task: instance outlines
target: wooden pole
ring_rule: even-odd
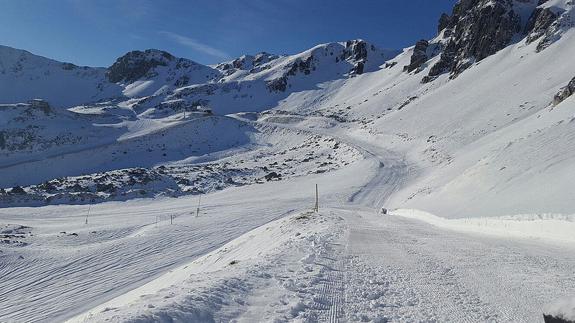
[[[315,209],[314,207],[316,214],[319,210],[319,206],[318,191],[318,184],[316,184],[315,191]]]
[[[90,212],[91,208],[91,204],[90,203],[88,211],[86,215],[85,222],[86,226],[88,223],[88,219]]]

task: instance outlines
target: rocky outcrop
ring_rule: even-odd
[[[439,33],[449,26],[450,22],[451,22],[451,18],[448,14],[444,13],[443,13],[440,18],[438,24],[438,33]]]
[[[410,64],[404,67],[404,71],[411,72],[420,68],[428,59],[427,50],[429,46],[429,42],[425,40],[421,40],[416,43],[413,53],[411,57]]]
[[[367,60],[368,54],[368,50],[367,46],[368,46],[366,42],[362,40],[351,40],[346,42],[344,50],[341,57],[342,60],[363,61]],[[373,44],[371,50],[374,50]]]
[[[287,89],[288,85],[286,76],[283,76],[273,80],[266,81],[266,85],[269,91],[272,92],[285,92]]]
[[[150,49],[145,51],[132,51],[117,59],[115,63],[108,69],[107,76],[110,82],[114,83],[121,82],[133,82],[147,75],[154,68],[158,66],[167,66],[169,61],[173,61],[175,57],[164,51]]]
[[[239,70],[245,70],[251,73],[256,73],[261,71],[269,67],[269,63],[275,60],[281,56],[272,54],[265,52],[261,52],[254,56],[250,55],[244,55],[233,60],[234,61],[221,63],[216,66],[218,70],[225,72],[226,75],[230,75],[234,73]]]
[[[575,94],[575,76],[568,84],[568,85],[561,89],[555,96],[553,101],[553,105],[555,106],[559,104],[574,94]]]
[[[573,27],[574,21],[571,16],[572,12],[573,2],[567,2],[564,9],[559,5],[545,5],[549,0],[459,0],[454,7],[451,15],[442,14],[438,23],[438,30],[439,36],[429,43],[431,50],[427,49],[427,57],[423,56],[421,51],[416,50],[412,58],[411,64],[405,67],[406,73],[417,69],[423,59],[428,60],[436,55],[437,50],[440,54],[440,58],[430,69],[428,75],[423,78],[422,83],[430,82],[442,74],[449,73],[453,79],[473,64],[480,61],[506,47],[512,43],[526,37],[526,44],[539,41],[536,51],[541,51],[560,38],[565,31]],[[527,13],[529,18],[526,22],[520,19]],[[419,42],[416,46],[422,48],[424,44]]]
[[[528,44],[533,42],[537,40],[546,35],[553,23],[558,20],[558,16],[555,12],[549,8],[537,8],[532,14],[525,28],[525,33],[528,35],[526,40]],[[549,42],[544,37],[537,47],[537,51],[543,50]]]
[[[314,70],[316,69],[315,68],[312,64],[314,59],[313,55],[311,55],[305,59],[298,58],[290,65],[287,71],[287,75],[292,76],[296,75],[299,72],[304,74],[305,75],[309,75],[313,69]]]
[[[363,74],[366,62],[368,58],[368,45],[365,41],[361,40],[351,40],[346,42],[344,50],[340,58],[341,60],[345,60],[353,64],[353,66],[350,71],[350,75],[359,75]],[[375,47],[372,44],[370,47],[371,51],[375,51]]]
[[[461,0],[455,5],[451,17],[441,17],[439,28],[445,29],[444,38],[445,45],[439,61],[431,69],[424,81],[428,81],[444,73],[450,73],[452,78],[456,77],[472,64],[489,56],[509,45],[515,35],[521,31],[521,23],[520,18],[513,10],[513,0]]]

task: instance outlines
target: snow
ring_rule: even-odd
[[[226,301],[214,302],[209,300],[210,294],[232,293],[224,296],[232,302],[243,303],[241,292],[247,291],[249,285],[238,281],[234,282],[234,277],[253,274],[253,266],[257,267],[272,266],[261,259],[270,259],[288,245],[296,247],[304,242],[309,242],[317,238],[313,235],[322,228],[315,227],[319,224],[327,225],[322,215],[308,213],[291,215],[264,225],[241,236],[200,258],[172,270],[153,281],[118,297],[70,320],[82,322],[92,321],[136,319],[142,321],[174,320],[187,321],[204,321],[213,319],[214,312],[224,305]],[[206,287],[204,281],[193,278],[200,274],[218,282],[217,289],[204,291]],[[186,291],[195,291],[199,295],[190,297]],[[178,302],[180,309],[171,307]],[[299,312],[297,305],[291,312]]]
[[[553,107],[553,96],[574,77],[575,31],[563,27],[556,30],[562,37],[540,52],[520,41],[472,66],[452,81],[446,74],[424,85],[420,81],[438,57],[432,58],[420,73],[405,73],[413,48],[398,53],[368,46],[364,74],[352,73],[356,59],[344,59],[347,43],[325,43],[298,54],[282,56],[259,54],[210,67],[175,58],[137,80],[110,84],[105,69],[74,67],[1,46],[0,50],[0,100],[0,321],[115,321],[354,322],[539,321],[544,312],[569,315],[575,284],[575,212],[571,187],[575,179],[574,96]],[[46,99],[52,107],[45,111],[22,103],[32,98]],[[570,19],[571,3],[552,0],[543,5],[565,8],[564,20]],[[270,88],[268,82],[285,78],[285,90]],[[312,212],[316,183],[319,188],[319,213]],[[535,1],[527,1],[521,7],[525,16]],[[214,114],[197,111],[196,106],[211,109]],[[391,211],[389,215],[379,214],[382,206]],[[441,36],[431,42],[439,46]]]
[[[575,215],[549,214],[518,215],[482,218],[447,219],[424,212],[416,210],[410,210],[401,209],[392,211],[392,214],[409,218],[421,220],[441,228],[463,231],[495,235],[505,237],[531,238],[562,242],[575,243],[575,238],[572,232],[575,232]]]
[[[421,222],[388,215],[384,217],[366,208],[324,208],[320,213],[296,212],[251,231],[198,259],[171,270],[151,282],[89,310],[73,318],[68,322],[87,322],[136,320],[144,322],[161,321],[232,321],[242,322],[265,321],[329,321],[333,320],[358,321],[532,321],[541,317],[545,303],[552,300],[574,264],[572,249],[563,250],[531,242],[456,233],[434,229]],[[549,252],[559,252],[562,258],[550,259]],[[509,298],[511,292],[524,296],[516,300]],[[533,271],[547,273],[541,276],[533,276]],[[504,273],[514,272],[512,280]]]
[[[69,106],[97,100],[120,95],[122,89],[114,84],[110,84],[105,81],[105,68],[79,67],[58,62],[34,55],[28,52],[0,45],[0,103],[13,103],[24,102],[33,98],[41,98],[46,100],[54,106]]]

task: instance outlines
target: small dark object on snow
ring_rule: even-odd
[[[388,214],[388,210],[385,208],[381,208],[381,213],[384,215]]]
[[[575,323],[575,321],[567,320],[561,317],[554,316],[550,315],[545,315],[544,313],[544,322],[547,323]]]
[[[282,175],[275,172],[271,172],[264,176],[264,178],[268,181],[275,180],[280,180]]]

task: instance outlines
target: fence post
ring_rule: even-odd
[[[88,222],[88,218],[90,213],[91,208],[91,204],[89,204],[89,208],[87,214],[86,213],[85,223],[87,226]]]
[[[316,184],[315,187],[315,207],[314,207],[316,214],[319,210],[319,206],[318,191],[318,184]]]

